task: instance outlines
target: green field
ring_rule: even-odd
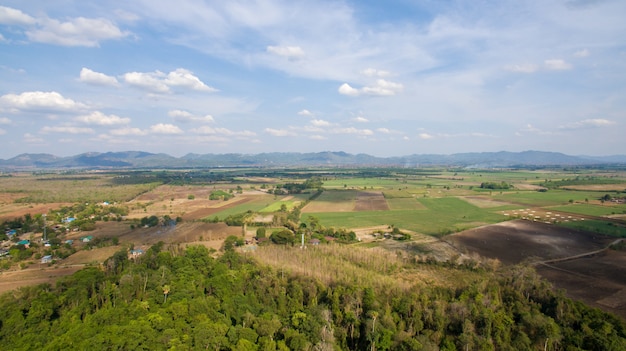
[[[626,213],[626,205],[599,205],[589,204],[577,203],[563,206],[559,206],[549,207],[549,209],[559,211],[574,213],[583,215],[598,216],[606,216],[616,214],[621,214]]]
[[[426,234],[437,235],[452,232],[490,223],[494,223],[505,220],[505,216],[481,209],[457,198],[449,197],[450,198],[427,199],[416,200],[422,205],[424,209],[414,210],[369,211],[359,212],[346,212],[316,213],[315,216],[319,218],[321,223],[326,226],[351,228],[384,225],[393,225],[403,229],[410,230]]]
[[[583,230],[590,231],[610,236],[626,238],[626,227],[617,225],[613,223],[609,222],[594,220],[585,220],[587,221],[567,222],[562,222],[558,224],[561,226]]]
[[[523,205],[540,207],[564,205],[570,203],[570,199],[574,202],[585,202],[585,200],[592,200],[600,197],[601,193],[589,191],[550,190],[545,192],[529,191],[521,191],[497,193],[494,191],[492,195],[493,199],[522,204]]]

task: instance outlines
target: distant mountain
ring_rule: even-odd
[[[431,166],[446,166],[472,168],[548,167],[549,166],[585,166],[617,164],[626,165],[626,155],[617,155],[601,157],[583,156],[571,156],[560,153],[539,151],[507,152],[460,153],[447,155],[429,154],[416,154],[399,157],[377,157],[365,154],[353,154],[329,151],[313,153],[301,153],[283,152],[252,154],[189,154],[178,158],[163,153],[157,154],[139,151],[98,153],[92,152],[66,157],[60,157],[49,154],[22,154],[7,160],[0,160],[0,169],[7,170],[34,169],[104,169],[127,168],[191,168],[214,167],[295,167],[318,166],[349,167],[387,167],[391,166],[408,167]]]

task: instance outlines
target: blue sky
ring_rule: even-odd
[[[0,11],[0,158],[9,158],[22,153],[51,153],[61,157],[86,152],[137,150],[181,156],[190,153],[233,153],[342,151],[380,156],[400,156],[409,154],[540,150],[579,155],[626,154],[626,2],[622,0],[487,0],[293,1],[271,0],[246,1],[156,0],[112,1],[2,1]]]

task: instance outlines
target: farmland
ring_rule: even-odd
[[[33,219],[28,231],[18,233],[18,237],[35,243],[31,256],[21,261],[5,257],[2,262],[5,272],[0,278],[1,286],[10,287],[12,281],[33,282],[52,281],[61,272],[74,272],[68,268],[97,264],[117,250],[130,247],[147,248],[159,242],[172,246],[198,244],[219,251],[227,237],[236,236],[253,243],[257,228],[267,229],[268,234],[285,229],[304,234],[310,239],[338,240],[366,252],[401,251],[409,255],[430,256],[441,263],[448,260],[496,259],[505,264],[531,263],[598,250],[612,240],[626,237],[624,193],[619,190],[626,182],[624,171],[562,170],[454,170],[434,169],[345,169],[280,170],[226,169],[201,171],[83,172],[39,174],[16,173],[0,177],[0,220],[8,223],[29,214]],[[41,267],[37,259],[44,254],[57,251],[42,246],[44,223],[58,240],[74,240],[74,254]],[[546,266],[538,266],[538,271],[558,286],[572,286],[565,283],[572,280],[558,272],[575,271],[575,259],[566,268],[547,270]],[[617,298],[608,296],[589,298],[588,294],[571,295],[624,316],[623,305],[598,302]],[[623,251],[611,250],[597,263],[609,271],[622,258]],[[288,264],[263,251],[267,247],[260,247],[258,257],[271,266]],[[382,234],[393,230],[410,238],[406,243],[384,238]],[[296,189],[293,184],[302,184],[309,178],[322,185],[316,189]],[[87,245],[79,241],[87,235],[93,236],[101,246]],[[74,216],[83,226],[55,221]],[[437,274],[425,271],[416,275],[425,281]],[[485,184],[506,185],[506,189],[488,189]],[[16,239],[4,241],[7,250],[15,245]],[[609,281],[616,294],[615,286],[625,282]],[[319,260],[305,255],[304,260]]]

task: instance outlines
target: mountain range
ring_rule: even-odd
[[[459,153],[446,155],[438,154],[417,154],[395,157],[378,157],[365,154],[353,154],[329,151],[312,153],[278,152],[253,154],[188,154],[179,158],[162,153],[153,153],[137,151],[95,153],[94,151],[73,156],[61,157],[49,154],[22,154],[6,160],[0,159],[0,169],[7,170],[34,169],[75,169],[156,168],[199,168],[230,167],[293,167],[316,166],[339,167],[418,167],[439,166],[473,168],[502,168],[525,167],[626,165],[626,155],[602,156],[573,156],[560,153],[543,151]]]

